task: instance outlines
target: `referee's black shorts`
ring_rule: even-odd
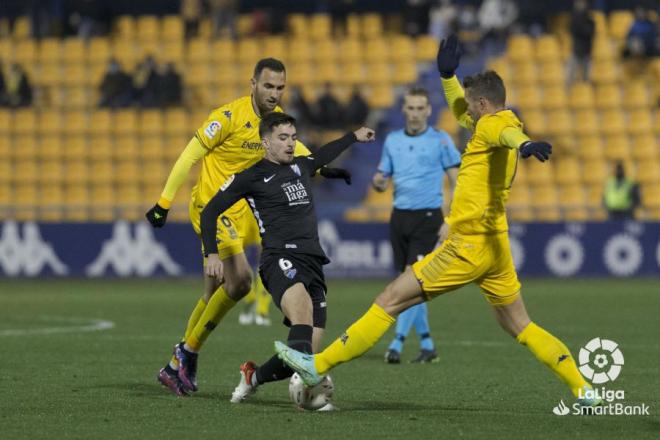
[[[271,295],[276,306],[281,309],[281,303],[284,292],[297,283],[302,283],[311,297],[313,305],[313,327],[325,328],[327,318],[326,287],[323,270],[323,265],[328,261],[318,256],[288,252],[263,254],[260,264],[259,271],[265,288]],[[287,326],[292,325],[286,317],[283,323]]]
[[[441,208],[418,210],[403,210],[395,208],[392,213],[390,221],[390,238],[393,250],[395,264],[395,268],[400,272],[404,270],[406,265],[411,265],[420,259],[420,256],[424,256],[433,250],[438,240],[438,232],[443,222],[443,213]]]

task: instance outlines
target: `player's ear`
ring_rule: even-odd
[[[257,88],[256,87],[257,82],[255,78],[254,77],[250,79],[250,84],[253,91]]]

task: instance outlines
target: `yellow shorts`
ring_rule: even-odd
[[[510,250],[508,236],[506,232],[494,234],[467,235],[451,234],[442,245],[419,261],[412,265],[412,269],[428,299],[432,299],[437,296],[456,289],[464,285],[474,282],[479,286],[489,303],[496,306],[510,304],[518,298],[521,285],[517,277]]]
[[[243,229],[244,218],[249,217],[253,217],[248,207],[242,209],[237,213],[227,213],[218,217],[216,238],[218,245],[218,254],[221,260],[244,252],[243,241],[245,235]],[[199,237],[201,234],[201,209],[194,204],[192,200],[189,205],[189,213],[191,222],[194,229]]]

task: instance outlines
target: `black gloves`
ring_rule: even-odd
[[[166,222],[167,216],[169,210],[161,207],[160,205],[156,204],[144,215],[154,228],[160,228],[164,226]]]
[[[522,144],[519,149],[521,154],[521,157],[526,159],[532,155],[542,162],[548,160],[552,152],[552,146],[548,142],[542,141],[527,141]]]
[[[442,40],[439,47],[437,58],[437,66],[440,73],[441,77],[447,79],[452,77],[459,65],[461,54],[458,44],[458,39],[456,35],[452,33],[446,40]]]

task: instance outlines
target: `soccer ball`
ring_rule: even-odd
[[[300,408],[308,410],[317,410],[325,406],[331,402],[334,390],[334,385],[330,376],[325,376],[320,383],[312,387],[307,387],[303,382],[300,376],[295,372],[290,380],[289,387],[289,394],[292,401]]]

